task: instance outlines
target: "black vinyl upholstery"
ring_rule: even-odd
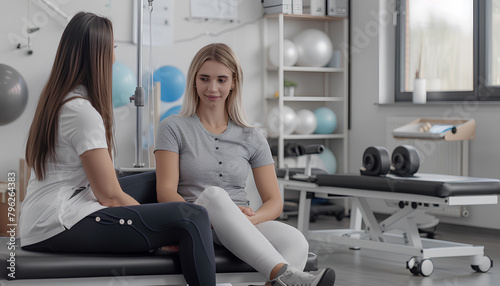
[[[138,254],[103,254],[81,253],[49,253],[24,251],[19,246],[21,240],[17,239],[15,252],[15,279],[79,278],[84,277],[103,277],[149,275],[158,275],[181,274],[180,263],[177,254],[167,254],[159,252]],[[215,258],[217,273],[231,273],[256,272],[254,268],[242,261],[222,246],[215,245]],[[13,280],[8,274],[10,251],[5,247],[0,247],[0,279]],[[310,252],[304,271],[317,271],[317,256]],[[5,246],[10,239],[7,237],[0,237],[0,244]]]
[[[23,250],[18,247],[15,250],[15,279],[22,279],[70,278],[85,277],[96,277],[119,276],[142,275],[159,275],[178,274],[182,273],[177,255],[175,254],[154,253],[134,254],[104,254],[72,253],[52,253],[32,252]],[[225,248],[215,245],[216,267],[218,273],[239,272],[256,272],[253,268],[240,260]],[[8,276],[7,261],[10,257],[10,252],[6,247],[2,247],[0,253],[0,279],[12,280]],[[0,243],[5,246],[8,241],[8,237],[1,237]]]
[[[438,197],[442,198],[452,196],[500,194],[500,180],[496,179],[445,175],[417,173],[411,177],[399,177],[394,175],[378,176],[367,176],[355,174],[336,174],[330,175],[318,174],[313,178],[313,182],[320,186],[326,186],[368,190],[386,192],[406,193]]]

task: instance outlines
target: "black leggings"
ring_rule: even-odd
[[[32,251],[57,252],[117,253],[146,252],[167,245],[178,244],[181,267],[186,281],[190,285],[215,285],[215,267],[212,235],[207,212],[203,207],[193,204],[181,202],[172,202],[168,203],[156,203],[134,206],[106,208],[95,212],[81,220],[70,229],[44,241],[23,248]],[[134,176],[139,180],[142,176]],[[126,189],[122,182],[122,188]],[[131,184],[137,186],[143,184]]]

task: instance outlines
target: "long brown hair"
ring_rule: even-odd
[[[243,74],[240,62],[237,56],[234,52],[228,45],[221,43],[214,43],[205,46],[198,51],[191,63],[187,74],[186,93],[179,115],[186,116],[190,116],[195,113],[199,100],[195,85],[195,79],[198,72],[201,67],[206,61],[210,60],[222,63],[230,69],[233,74],[233,77],[235,85],[233,90],[231,90],[226,102],[226,106],[229,117],[238,125],[244,127],[251,127],[246,117],[242,102],[242,96],[241,94],[243,82]]]
[[[65,97],[79,85],[83,85],[87,90],[90,103],[103,118],[109,154],[111,156],[114,149],[113,127],[112,90],[113,40],[113,30],[111,21],[91,13],[80,12],[74,16],[65,29],[61,38],[49,78],[41,93],[32,124],[29,132],[25,156],[28,165],[33,168],[38,180],[44,180],[46,172],[46,163],[49,158],[55,159],[55,148],[59,122],[59,113]]]

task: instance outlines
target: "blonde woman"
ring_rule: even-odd
[[[178,244],[180,261],[185,279],[190,285],[215,285],[215,265],[211,231],[207,213],[203,207],[185,203],[140,204],[135,199],[123,191],[120,183],[126,189],[140,192],[146,174],[129,176],[119,183],[112,163],[113,143],[112,72],[114,58],[114,45],[112,25],[108,19],[89,13],[80,12],[74,16],[63,33],[49,79],[42,92],[29,133],[26,151],[27,163],[32,170],[26,197],[23,201],[20,222],[21,247],[26,250],[50,252],[86,252],[111,253],[146,252],[167,245]],[[193,211],[188,218],[184,214],[187,209]]]
[[[243,76],[239,61],[234,52],[226,44],[211,44],[200,49],[192,61],[187,74],[187,91],[180,113],[166,118],[160,124],[155,152],[157,167],[157,188],[158,202],[185,201],[204,206],[208,211],[214,234],[214,241],[226,247],[238,257],[264,275],[271,285],[333,285],[336,276],[332,269],[325,269],[314,275],[303,272],[307,259],[309,246],[303,235],[295,228],[274,220],[280,215],[283,206],[269,145],[259,129],[251,127],[245,116],[241,96]],[[251,169],[263,204],[258,210],[253,211],[246,196],[245,185]]]

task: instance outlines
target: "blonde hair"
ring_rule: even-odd
[[[29,131],[25,156],[28,164],[34,171],[38,180],[44,180],[46,171],[46,163],[49,158],[55,159],[55,148],[58,131],[59,113],[62,105],[69,100],[63,101],[67,94],[80,85],[85,86],[88,92],[88,99],[92,105],[103,118],[109,154],[111,156],[114,149],[113,127],[112,90],[113,40],[113,30],[111,21],[91,13],[80,12],[74,16],[65,29],[62,35],[49,78],[41,93],[32,124]]]
[[[246,117],[245,112],[243,107],[241,91],[242,91],[243,75],[239,59],[233,51],[228,45],[221,43],[213,43],[201,48],[194,57],[190,65],[187,75],[186,92],[179,115],[184,116],[190,116],[195,113],[199,100],[195,85],[196,76],[199,70],[204,63],[209,60],[219,62],[225,65],[233,73],[234,87],[226,100],[226,107],[230,119],[238,125],[242,127],[251,127]]]

